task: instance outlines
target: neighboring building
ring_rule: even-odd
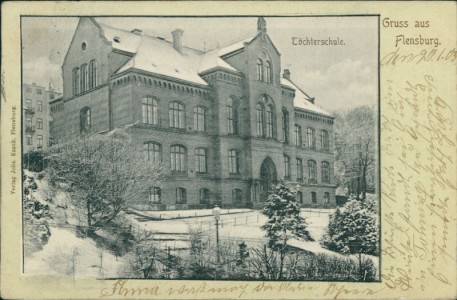
[[[26,153],[30,151],[43,150],[47,150],[49,146],[50,136],[49,124],[50,120],[49,107],[49,102],[61,96],[63,94],[57,92],[52,89],[51,84],[47,91],[43,86],[38,86],[34,83],[32,84],[23,84],[22,88],[23,102],[23,152]]]
[[[173,30],[173,42],[146,35],[140,30],[127,31],[106,26],[86,16],[80,20],[62,66],[64,87],[63,98],[52,102],[53,132],[57,139],[65,135],[89,131],[100,132],[129,126],[129,130],[149,160],[161,163],[171,169],[171,176],[157,187],[152,187],[144,202],[134,205],[141,209],[174,209],[201,208],[216,203],[225,207],[261,207],[272,183],[283,178],[298,190],[297,197],[303,206],[335,206],[335,186],[332,181],[334,164],[333,145],[333,116],[314,104],[314,100],[293,83],[288,69],[281,77],[280,53],[267,34],[266,21],[259,17],[257,33],[252,37],[220,49],[204,52],[183,46],[183,30]]]

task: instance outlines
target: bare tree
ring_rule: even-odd
[[[337,114],[335,120],[335,148],[338,181],[344,186],[348,188],[349,194],[354,194],[359,199],[365,199],[367,191],[374,188],[374,183],[373,181],[375,169],[375,134],[374,113],[373,109],[367,106],[362,106],[353,109],[343,114]]]
[[[90,134],[75,136],[51,148],[48,158],[51,183],[60,187],[70,194],[75,206],[85,213],[88,228],[101,227],[114,220],[119,213],[129,204],[144,201],[150,188],[157,185],[163,178],[164,172],[160,165],[155,165],[147,161],[139,145],[133,141],[130,135],[124,129],[106,134]]]

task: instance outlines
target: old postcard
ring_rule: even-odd
[[[452,299],[457,296],[456,231],[457,185],[456,4],[451,2],[336,3],[316,2],[197,2],[167,2],[5,3],[2,8],[2,100],[1,297],[9,299],[363,299]]]

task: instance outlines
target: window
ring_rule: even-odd
[[[37,89],[37,94],[40,95],[42,94],[42,90],[41,89]]]
[[[55,97],[55,95],[53,94],[49,94],[49,97],[52,101]]]
[[[311,200],[313,204],[317,204],[317,197],[316,192],[311,192]]]
[[[37,101],[37,108],[38,112],[42,112],[43,110],[43,108],[42,101]]]
[[[37,137],[37,141],[38,147],[43,147],[43,137],[42,135],[38,135]]]
[[[80,131],[81,133],[86,132],[91,128],[91,111],[89,107],[86,107],[80,110]]]
[[[316,162],[313,160],[308,160],[308,167],[309,173],[308,177],[309,183],[316,183]]]
[[[315,132],[314,128],[310,127],[308,127],[307,130],[307,144],[308,148],[313,149],[315,149]]]
[[[207,171],[207,156],[206,149],[202,148],[197,148],[195,151],[195,168],[196,172],[201,173],[206,173]]]
[[[144,157],[149,161],[153,163],[151,164],[157,165],[161,163],[161,145],[155,142],[148,142],[143,144],[143,149]]]
[[[199,106],[194,108],[194,130],[202,132],[206,131],[206,109],[203,107]]]
[[[264,80],[263,69],[263,63],[261,59],[257,59],[257,79],[258,81],[262,81]]]
[[[26,126],[27,128],[31,128],[32,126],[32,119],[30,118],[26,118]]]
[[[158,101],[154,98],[149,97],[145,97],[142,101],[142,122],[146,124],[157,125],[159,124],[159,108]]]
[[[301,191],[297,191],[297,202],[301,204],[303,204],[303,193]]]
[[[233,203],[242,203],[242,190],[238,189],[233,189],[232,192],[232,199]]]
[[[303,163],[302,159],[298,158],[296,160],[297,176],[297,181],[303,181]]]
[[[330,170],[329,163],[327,161],[323,161],[322,163],[321,161],[321,170],[322,182],[325,183],[330,183]]]
[[[81,92],[88,90],[88,68],[87,64],[83,64],[81,67]]]
[[[176,145],[171,147],[171,169],[172,171],[181,172],[185,172],[186,170],[186,149],[182,146]]]
[[[284,108],[283,110],[282,122],[283,126],[283,139],[284,143],[288,143],[289,141],[289,117],[288,113]]]
[[[209,190],[205,188],[201,188],[200,191],[200,202],[201,204],[205,204],[209,203]]]
[[[28,145],[32,145],[32,136],[30,135],[26,135],[26,144]]]
[[[26,93],[32,93],[32,89],[28,87],[26,87]]]
[[[327,131],[325,130],[321,130],[321,149],[327,151],[329,150],[329,136]]]
[[[261,137],[265,136],[264,135],[264,113],[263,108],[261,104],[257,104],[256,109],[256,121],[257,135]]]
[[[185,127],[184,112],[184,106],[181,104],[177,102],[171,102],[169,105],[169,124],[171,128],[179,128],[184,129]]]
[[[41,118],[37,118],[37,128],[39,129],[43,129],[43,119]]]
[[[89,88],[93,88],[97,86],[96,81],[97,83],[97,69],[96,62],[95,60],[91,60],[89,64]]]
[[[26,108],[31,109],[32,108],[32,104],[31,100],[26,100]]]
[[[176,203],[179,204],[183,204],[187,203],[187,196],[186,189],[181,187],[177,187],[179,188],[176,188]]]
[[[295,144],[300,147],[302,146],[302,130],[300,125],[295,125]]]
[[[271,64],[268,60],[266,63],[265,82],[268,83],[272,83],[272,71]]]
[[[237,103],[233,98],[229,98],[227,102],[227,113],[228,129],[228,133],[232,134],[236,134],[238,133],[237,118],[238,112],[237,107]]]
[[[73,69],[72,77],[73,95],[76,95],[80,93],[80,72],[79,68],[74,68],[76,69]]]
[[[290,179],[290,160],[289,156],[285,155],[284,156],[284,176],[286,179]]]
[[[81,46],[81,48],[84,52],[85,51],[87,46],[86,43],[87,42],[83,42]]]
[[[271,105],[268,105],[266,109],[266,137],[269,138],[273,138],[273,127],[274,121],[273,109]]]
[[[150,187],[148,191],[148,197],[150,202],[153,203],[160,203],[161,201],[161,189],[158,187]]]
[[[325,192],[324,195],[324,196],[323,200],[324,204],[329,204],[330,202],[330,196],[329,192]]]
[[[230,150],[229,153],[229,173],[232,174],[238,174],[239,172],[239,156],[237,151],[235,150]]]

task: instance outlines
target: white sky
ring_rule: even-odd
[[[282,68],[290,68],[292,80],[311,96],[316,98],[316,104],[330,111],[338,110],[365,104],[372,106],[377,104],[378,24],[377,17],[266,17],[268,34],[281,54]],[[62,89],[61,66],[79,19],[72,17],[24,17],[22,21],[23,71],[25,84],[34,82],[45,87],[51,81],[58,91]],[[223,46],[257,34],[257,17],[199,18],[117,17],[115,18],[96,18],[99,22],[129,30],[136,28],[143,29],[146,33],[171,39],[171,31],[177,28],[184,29],[183,44],[189,47],[209,50],[219,46]],[[323,39],[344,39],[345,46],[292,46],[292,37]]]

